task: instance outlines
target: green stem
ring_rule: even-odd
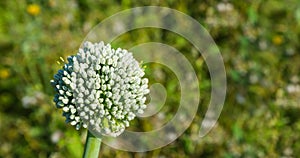
[[[98,158],[100,148],[101,144],[101,140],[103,139],[95,137],[92,133],[88,130],[86,141],[83,157],[84,158]]]

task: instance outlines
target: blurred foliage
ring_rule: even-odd
[[[198,113],[189,129],[174,142],[163,148],[144,153],[133,153],[116,150],[105,145],[101,147],[101,157],[221,157],[229,158],[240,157],[297,157],[300,153],[300,87],[300,49],[299,45],[300,31],[300,2],[296,0],[247,0],[243,1],[233,0],[204,0],[200,1],[192,0],[169,0],[165,1],[155,0],[146,1],[130,0],[107,1],[99,0],[71,0],[67,1],[51,0],[13,0],[9,1],[0,1],[0,46],[1,54],[0,63],[0,157],[81,157],[86,131],[77,131],[69,125],[65,124],[60,111],[56,109],[52,101],[53,91],[50,86],[49,81],[60,66],[57,62],[60,56],[65,57],[75,53],[87,33],[97,24],[107,17],[122,10],[137,6],[154,5],[169,7],[186,13],[201,23],[210,33],[221,50],[226,67],[228,86],[227,99],[218,123],[210,133],[204,138],[198,139],[199,123],[203,119],[210,97],[210,83],[209,74],[204,60],[189,42],[175,34],[165,30],[153,29],[139,29],[124,34],[115,41],[113,45],[129,48],[137,44],[153,41],[164,43],[174,47],[183,53],[193,64],[200,82],[201,100]],[[157,82],[162,83],[166,88],[168,96],[166,104],[161,112],[150,118],[136,120],[133,124],[132,129],[145,131],[154,129],[173,117],[176,112],[179,102],[178,81],[172,72],[163,66],[155,64],[149,64],[146,73],[152,83]]]

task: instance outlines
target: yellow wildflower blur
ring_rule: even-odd
[[[275,45],[279,45],[283,43],[283,39],[282,36],[277,35],[272,38],[272,41]]]
[[[5,79],[9,77],[10,75],[10,73],[8,69],[1,69],[0,72],[0,77],[1,79]]]
[[[31,4],[27,6],[27,12],[31,15],[35,16],[39,14],[41,10],[39,5],[35,4]]]

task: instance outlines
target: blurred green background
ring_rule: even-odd
[[[165,1],[157,0],[144,1],[132,0],[105,1],[101,0],[70,0],[66,1],[52,0],[14,0],[8,1],[1,0],[0,5],[0,106],[0,157],[49,157],[53,158],[66,157],[81,157],[86,134],[85,130],[77,131],[70,125],[65,123],[60,110],[56,109],[52,100],[54,92],[49,82],[52,77],[61,66],[57,62],[60,56],[65,58],[69,55],[75,54],[85,36],[94,26],[109,16],[122,10],[138,6],[155,5],[173,8],[189,15],[201,23],[210,33],[219,47],[225,62],[228,85],[227,98],[218,123],[208,135],[202,139],[198,138],[199,125],[206,111],[210,96],[210,82],[209,73],[203,59],[189,42],[177,35],[166,30],[152,29],[139,29],[124,34],[115,41],[113,45],[129,48],[137,44],[154,41],[165,43],[181,51],[192,63],[199,79],[201,92],[201,101],[197,115],[188,130],[175,141],[167,146],[153,151],[142,153],[133,153],[116,150],[106,145],[101,146],[100,157],[159,157],[163,158],[174,157],[222,157],[226,158],[245,157],[296,157],[300,155],[300,74],[299,70],[300,64],[300,0],[247,0],[243,1],[217,0],[169,0]],[[178,96],[178,81],[170,70],[160,65],[150,63],[145,73],[152,83],[157,82],[162,83],[166,88],[168,96],[166,105],[160,113],[150,118],[134,120],[132,128],[145,131],[154,129],[173,117],[177,110]]]

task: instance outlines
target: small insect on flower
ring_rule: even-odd
[[[27,6],[27,12],[31,15],[35,16],[39,14],[41,10],[39,5],[35,4],[31,4]]]
[[[129,126],[129,122],[135,118],[137,114],[143,113],[146,107],[145,102],[146,98],[145,95],[149,93],[148,84],[148,79],[143,77],[145,73],[143,68],[140,68],[139,64],[133,57],[131,53],[124,49],[119,48],[115,50],[109,44],[105,45],[103,42],[97,43],[85,42],[76,55],[68,57],[68,61],[58,73],[54,75],[54,80],[51,80],[51,84],[55,88],[56,92],[54,99],[57,108],[61,108],[63,110],[63,114],[66,118],[66,122],[74,126],[78,129],[83,126],[105,135],[114,136],[118,136]]]

